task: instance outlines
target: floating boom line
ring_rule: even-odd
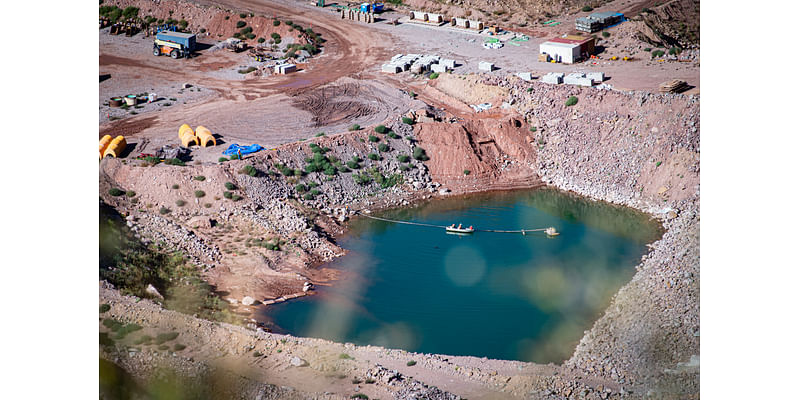
[[[531,232],[544,232],[551,236],[557,235],[555,229],[551,227],[546,228],[529,229],[513,230],[483,229],[474,229],[475,232],[505,233],[518,233],[525,234]],[[356,214],[365,217],[376,220],[394,223],[419,226],[425,227],[445,229],[449,226],[423,223],[411,221],[396,220],[378,217],[369,215],[356,211]]]

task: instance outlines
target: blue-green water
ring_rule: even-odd
[[[556,227],[561,235],[550,239],[543,234],[510,234],[478,232],[468,236],[447,235],[444,230],[357,218],[351,222],[350,232],[338,243],[350,253],[326,266],[342,270],[342,277],[330,286],[318,286],[317,295],[268,307],[264,316],[276,331],[353,343],[379,345],[419,352],[478,356],[539,362],[560,362],[570,356],[580,338],[609,304],[614,293],[632,277],[635,266],[646,251],[646,244],[658,239],[662,233],[659,226],[643,214],[633,210],[587,200],[549,189],[495,193],[436,201],[419,207],[380,213],[380,217],[442,225],[460,223],[480,229],[507,229]]]

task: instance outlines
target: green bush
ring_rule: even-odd
[[[164,333],[158,334],[155,340],[157,345],[160,345],[166,342],[173,340],[178,337],[179,334],[176,332],[170,332],[168,333]]]
[[[359,163],[352,160],[346,162],[347,167],[353,169],[360,169],[360,167],[361,167]]]
[[[416,365],[416,361],[412,360],[406,363],[407,366],[412,366]]]
[[[355,182],[359,185],[364,185],[369,184],[372,180],[372,179],[369,175],[365,173],[360,173],[362,174],[354,174],[353,177]]]
[[[412,118],[406,117],[402,117],[402,122],[409,125],[413,125],[415,122]]]
[[[301,177],[305,174],[304,173],[301,169],[294,169],[293,171],[293,175],[297,177]]]
[[[399,154],[397,157],[397,160],[402,163],[406,163],[409,162],[410,158],[408,155],[403,154]]]
[[[99,313],[101,313],[101,314],[109,311],[111,307],[110,306],[109,304],[101,304],[99,307]]]
[[[281,38],[280,34],[274,32],[270,34],[271,38],[272,38],[276,40],[282,39]]]
[[[179,21],[178,24],[181,30],[183,30],[187,29],[188,25],[188,21],[187,21],[183,19]]]
[[[246,26],[246,22],[241,20],[236,23],[236,28],[238,29],[242,28]]]
[[[366,394],[360,393],[356,393],[351,396],[350,399],[358,399],[369,400],[369,398]]]
[[[429,160],[429,158],[426,153],[424,149],[420,147],[415,147],[413,151],[413,158],[420,161],[425,161]]]
[[[231,200],[236,201],[238,201],[242,199],[244,197],[242,197],[238,195],[234,194],[231,199]]]
[[[182,344],[175,344],[173,348],[175,352],[176,351],[180,351],[186,348],[186,346]]]
[[[584,12],[589,12],[593,11],[593,7],[587,5],[585,6],[581,9]]]
[[[401,164],[403,165],[400,165],[399,169],[404,172],[409,170],[411,168],[407,165],[405,164]]]
[[[245,165],[239,172],[240,174],[244,174],[253,177],[257,176],[258,172],[256,168],[251,165]]]
[[[302,197],[306,200],[314,200],[315,196],[314,195],[310,193],[307,193]]]
[[[401,137],[394,132],[389,132],[387,136],[391,138],[392,139],[398,139]]]
[[[299,193],[305,193],[308,189],[304,184],[300,183],[295,186],[295,190]]]
[[[197,190],[193,192],[196,198],[201,198],[205,196],[207,194],[203,191],[201,190]]]
[[[602,35],[604,38],[608,38],[610,35],[610,33],[606,31],[604,31],[603,30]]]
[[[110,189],[109,189],[108,193],[113,196],[120,196],[126,193],[122,190],[117,188],[112,188]]]
[[[256,38],[255,34],[249,33],[245,34],[246,38],[251,40]]]
[[[677,47],[674,47],[670,48],[668,53],[671,55],[678,55],[681,51],[681,49]]]
[[[439,74],[438,72],[434,72],[429,75],[429,79],[434,79],[438,78]]]
[[[247,17],[247,14],[245,13],[241,13],[239,14],[240,18],[242,18],[243,19]]]
[[[173,184],[171,187],[171,189],[175,190],[179,189],[179,185],[177,184]]]
[[[320,137],[325,136],[325,133],[323,132],[319,132],[321,133],[318,133],[314,136],[316,137]]]
[[[236,185],[231,182],[225,182],[224,186],[225,186],[226,189],[231,190],[235,190],[237,189]]]
[[[205,28],[201,28],[200,31],[200,33],[205,33],[206,31],[206,29]]]
[[[382,143],[378,145],[378,150],[381,152],[388,152],[390,149],[388,145],[384,143]]]
[[[379,138],[373,135],[369,135],[368,140],[371,142],[378,142],[379,140]]]
[[[578,103],[578,98],[574,96],[571,96],[566,100],[565,105],[568,106],[572,106]]]
[[[181,199],[179,199],[176,201],[176,205],[179,207],[183,207],[186,203],[187,202]]]
[[[165,159],[164,163],[168,165],[183,166],[185,166],[185,164],[182,160],[175,158]]]
[[[280,21],[278,20],[274,20],[273,22],[273,26],[277,27],[278,26],[280,25]]]
[[[229,157],[231,161],[232,160],[236,160],[239,159],[239,158],[238,154],[234,154]]]
[[[665,53],[663,50],[655,50],[650,54],[652,54],[652,58],[662,57]]]
[[[201,175],[197,176],[196,176],[193,178],[197,181],[205,181],[206,179],[206,177]]]
[[[652,49],[649,47],[645,48],[644,47],[643,51],[648,52],[650,52]]]
[[[220,163],[229,161],[228,159],[224,157],[220,157],[218,160],[219,163],[220,161]]]
[[[261,37],[259,37],[257,41],[260,44],[265,42],[266,40],[265,38]]]
[[[224,191],[223,193],[223,197],[227,199],[232,199],[233,193],[228,191]]]
[[[463,171],[464,175],[468,175],[472,172],[470,170],[466,169]]]
[[[386,132],[387,130],[386,126],[384,125],[379,125],[374,128],[375,132],[382,134]]]
[[[381,158],[380,157],[378,154],[374,153],[369,153],[367,156],[370,160],[377,161]]]
[[[533,126],[535,127],[531,127],[530,130],[530,132],[535,132],[537,131],[537,127]]]
[[[162,206],[159,210],[159,212],[161,215],[165,215],[171,212],[172,211],[168,208]]]
[[[348,129],[350,131],[356,131],[361,129],[360,125],[356,124],[352,124]]]

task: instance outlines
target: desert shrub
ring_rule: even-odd
[[[399,139],[400,137],[399,135],[394,132],[389,132],[388,135],[391,139]]]
[[[256,68],[251,66],[245,69],[239,69],[237,72],[241,74],[247,74],[252,72],[256,70]]]
[[[226,189],[231,190],[235,190],[237,189],[236,185],[231,182],[225,182],[224,186],[225,186]]]
[[[361,129],[360,125],[356,124],[352,124],[348,129],[350,131],[356,131]]]
[[[274,20],[273,22],[273,26],[277,27],[278,26],[280,25],[280,21],[278,20]]]
[[[572,106],[578,103],[578,98],[574,96],[571,96],[566,100],[565,105],[568,106]]]
[[[602,31],[602,35],[605,39],[606,38],[610,36],[610,33],[606,31],[604,31],[603,33]]]
[[[196,177],[195,175],[194,180],[199,181],[205,181],[206,179],[206,177],[201,175],[197,176]]]
[[[354,174],[353,177],[354,181],[359,185],[364,185],[369,184],[372,180],[372,179],[369,175],[365,173],[360,173],[362,174]]]
[[[205,33],[206,31],[206,29],[205,28],[201,28],[200,31],[200,33]]]
[[[186,348],[186,346],[182,344],[175,344],[173,348],[174,351],[180,351]]]
[[[584,12],[588,12],[593,11],[593,7],[587,5],[582,8],[583,13]]]
[[[185,163],[181,160],[177,158],[175,158],[165,159],[164,163],[168,165],[183,166],[185,166]]]
[[[426,153],[424,149],[420,147],[415,147],[413,151],[413,158],[420,161],[425,161],[429,160],[429,158]]]
[[[374,384],[375,382],[375,380],[371,378],[367,378],[364,382],[366,384]]]
[[[227,199],[232,199],[233,193],[228,191],[224,191],[223,193],[223,197]]]
[[[265,42],[266,40],[265,38],[261,37],[259,37],[257,41],[260,44]]]
[[[293,171],[293,175],[297,177],[301,177],[305,174],[304,173],[301,169],[294,169]]]
[[[367,156],[370,160],[377,161],[381,158],[380,157],[378,154],[374,153],[369,153]]]
[[[246,26],[246,22],[241,20],[236,23],[236,28],[238,29],[242,28]]]
[[[325,136],[325,133],[323,132],[319,132],[321,133],[318,133],[314,136],[316,137],[320,137]]]
[[[101,304],[99,307],[99,313],[104,313],[109,311],[111,307],[110,306],[109,304]]]
[[[243,19],[247,17],[247,14],[245,13],[241,13],[239,14],[240,18],[242,18]]]
[[[379,140],[379,138],[373,135],[369,135],[368,140],[371,142],[378,142]]]
[[[380,143],[382,144],[379,144],[378,149],[380,152],[386,152],[390,150],[388,145],[384,143]]]
[[[280,34],[274,32],[270,34],[271,38],[272,38],[276,40],[282,39],[281,38]]]
[[[249,33],[245,35],[247,39],[250,39],[251,40],[256,38],[256,35],[251,33]]]
[[[308,189],[304,184],[300,183],[295,186],[295,190],[299,193],[305,193]]]
[[[384,133],[388,130],[387,129],[385,125],[379,125],[374,128],[375,132],[383,134]]]
[[[662,161],[658,161],[657,163],[656,161],[656,167],[659,167],[662,163]]]
[[[666,53],[662,50],[655,50],[650,54],[652,54],[652,58],[655,58],[663,56]]]
[[[108,193],[113,196],[120,196],[126,193],[122,190],[117,188],[112,188],[110,189],[109,189]]]
[[[347,167],[351,169],[360,169],[360,165],[359,163],[352,160],[346,162]]]
[[[429,79],[434,79],[438,78],[439,74],[438,72],[434,72],[429,75]]]
[[[671,49],[670,47],[668,54],[672,55],[676,55],[680,53],[681,51],[681,49],[677,47],[672,47]]]
[[[650,52],[652,49],[649,47],[645,48],[644,47],[643,51],[648,52]]]
[[[409,125],[413,125],[415,123],[413,119],[408,117],[402,117],[402,122]]]
[[[159,212],[161,215],[165,215],[171,212],[172,211],[168,208],[162,206],[159,210]]]
[[[406,363],[407,366],[412,366],[416,365],[416,361],[412,360]]]
[[[167,333],[164,333],[158,334],[155,340],[157,345],[160,345],[166,342],[171,341],[178,337],[178,332],[171,332]]]
[[[201,198],[205,196],[207,194],[203,191],[201,190],[197,190],[193,192],[196,198]]]
[[[239,172],[240,174],[244,174],[253,177],[257,176],[258,172],[256,168],[251,165],[245,165]]]
[[[397,160],[402,163],[406,163],[409,162],[410,158],[408,155],[403,154],[399,154],[397,157]]]
[[[219,159],[218,157],[218,162],[221,162],[219,163],[230,161],[225,157],[220,157]]]
[[[306,200],[314,200],[315,196],[311,193],[307,193],[302,197]]]
[[[408,165],[404,164],[402,165],[400,165],[399,169],[404,172],[409,170],[411,168]]]
[[[356,393],[351,396],[350,399],[358,399],[369,400],[369,398],[366,394],[360,393]]]
[[[468,175],[472,172],[470,170],[466,169],[464,170],[463,171],[464,175]]]
[[[238,195],[234,194],[231,199],[231,200],[236,201],[238,201],[242,199],[244,197],[242,197]]]
[[[170,188],[174,190],[179,189],[179,185],[177,184],[173,184]]]
[[[531,127],[530,130],[530,132],[535,132],[537,131],[537,127],[533,126],[535,127]]]
[[[233,154],[229,157],[231,161],[232,160],[236,160],[240,158],[239,157],[238,154]]]
[[[178,23],[179,26],[181,30],[185,30],[188,26],[188,21],[181,19]]]
[[[183,207],[186,203],[187,202],[181,199],[180,199],[176,201],[176,205],[179,207]]]

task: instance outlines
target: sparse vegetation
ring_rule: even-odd
[[[399,135],[394,132],[390,131],[387,136],[392,139],[399,139],[400,137]]]
[[[580,9],[584,12],[589,12],[593,11],[593,7],[587,5]]]
[[[236,28],[239,29],[245,27],[247,23],[244,21],[241,20],[236,23]]]
[[[356,124],[352,124],[348,129],[350,131],[356,131],[361,129],[360,125]]]
[[[379,138],[373,135],[369,135],[368,139],[369,141],[374,143],[379,141]]]
[[[381,158],[380,157],[378,154],[374,153],[369,153],[367,156],[370,160],[377,161]]]
[[[339,355],[339,359],[346,359],[351,360],[349,359],[354,359],[353,357],[348,354],[344,353],[342,353]]]
[[[233,193],[228,191],[224,191],[226,192],[223,192],[223,197],[227,199],[232,199],[233,195]]]
[[[258,170],[254,167],[251,165],[245,165],[239,172],[240,174],[244,174],[249,176],[254,177],[258,175]]]
[[[385,125],[379,125],[374,128],[375,132],[382,134],[386,133],[387,129]]]
[[[409,125],[413,125],[415,122],[412,118],[406,117],[402,117],[402,122]]]
[[[180,186],[177,184],[173,184],[171,187],[171,189],[175,190],[179,189]]]
[[[471,171],[467,169],[466,169],[463,171],[464,175],[470,175]]]
[[[439,73],[438,72],[434,72],[429,75],[429,79],[435,79],[439,77]]]
[[[657,50],[659,49],[652,51],[651,56],[652,54],[652,58],[656,58],[661,57],[666,53],[662,50]]]
[[[207,194],[203,191],[201,190],[197,190],[193,192],[196,198],[201,198],[205,196]]]
[[[155,341],[157,345],[160,345],[166,342],[171,341],[175,339],[179,336],[179,332],[170,332],[168,333],[162,333],[157,335]]]
[[[357,393],[355,394],[354,394],[349,398],[354,399],[360,399],[369,400],[369,397],[365,394],[361,393]]]
[[[572,106],[578,103],[578,98],[574,96],[571,96],[566,100],[565,104],[567,107]]]
[[[384,143],[382,143],[378,145],[378,150],[381,152],[388,152],[390,149],[388,145]]]
[[[366,173],[361,173],[359,174],[355,174],[354,173],[353,178],[356,184],[361,185],[366,185],[372,182],[372,178]]]
[[[280,21],[276,19],[276,20],[273,21],[273,26],[276,27],[280,25]]]
[[[245,69],[240,69],[239,68],[238,73],[243,74],[247,74],[252,72],[256,70],[257,68],[251,66]]]
[[[231,182],[225,182],[224,186],[225,186],[226,189],[231,190],[235,190],[237,189],[236,185]]]
[[[406,363],[407,366],[412,366],[416,365],[416,361],[412,360]]]
[[[397,160],[402,163],[406,163],[410,161],[410,157],[407,155],[403,154],[399,154],[397,157]]]
[[[228,158],[224,157],[220,157],[219,159],[218,157],[218,162],[220,162],[220,163],[229,161]]]
[[[120,196],[126,193],[122,190],[117,188],[112,188],[107,192],[112,196]]]
[[[176,206],[181,207],[183,207],[186,203],[186,201],[181,199],[178,199],[176,202]]]
[[[426,153],[424,149],[420,147],[415,147],[413,151],[413,158],[420,161],[425,161],[429,160],[429,158]]]
[[[206,177],[201,175],[197,176],[196,177],[195,175],[194,180],[199,181],[205,181],[206,179]]]
[[[177,158],[169,158],[164,161],[164,163],[168,165],[181,166],[185,166],[186,164],[181,160]]]
[[[610,37],[610,33],[606,31],[603,31],[602,34],[603,37],[606,38]]]
[[[301,194],[306,192],[308,189],[304,184],[300,183],[295,186],[295,190],[299,193]]]
[[[103,313],[108,312],[111,308],[109,304],[101,304],[99,307],[99,313]]]

